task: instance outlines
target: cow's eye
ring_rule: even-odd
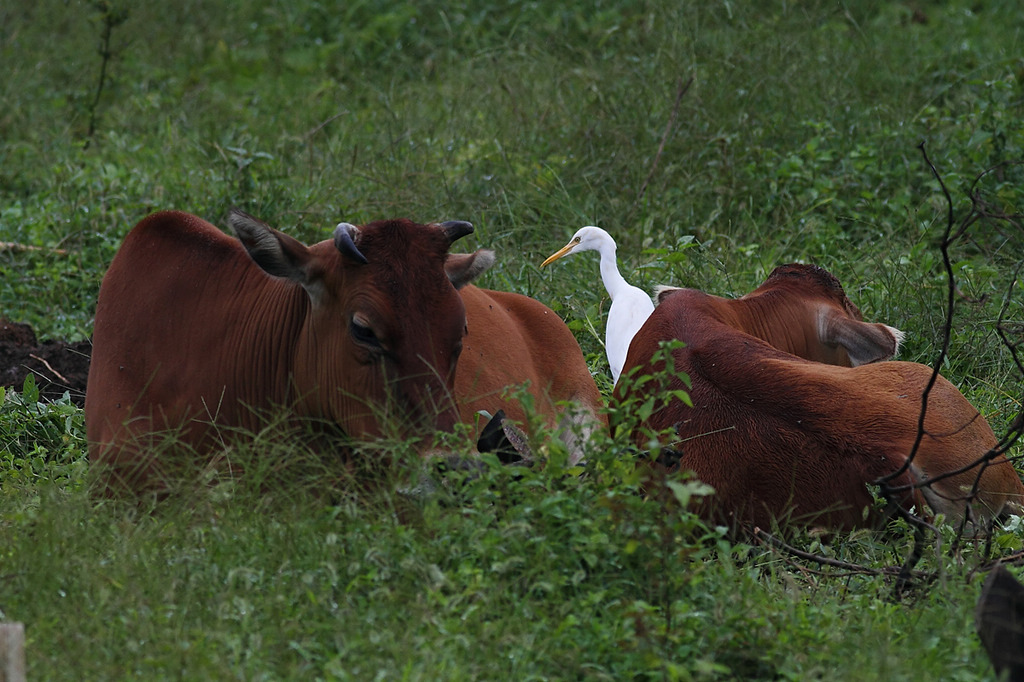
[[[350,323],[350,332],[353,338],[356,342],[374,349],[381,349],[381,344],[373,329],[354,316]]]

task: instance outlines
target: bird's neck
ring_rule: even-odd
[[[617,265],[616,251],[613,249],[601,253],[600,264],[600,268],[602,279],[606,289],[614,300],[614,296],[613,292],[621,291],[627,285],[626,281],[619,271]]]

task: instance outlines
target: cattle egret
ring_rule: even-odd
[[[614,383],[616,383],[623,368],[631,340],[653,311],[654,307],[651,297],[640,288],[630,285],[620,274],[617,265],[615,240],[604,230],[595,226],[586,226],[577,231],[568,244],[550,256],[542,263],[543,267],[565,256],[582,251],[597,251],[600,255],[600,270],[604,285],[612,300],[605,331],[605,341],[606,353]]]

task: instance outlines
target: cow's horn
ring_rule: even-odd
[[[343,254],[361,264],[367,264],[368,262],[365,256],[360,252],[355,243],[361,234],[356,226],[343,222],[337,225],[334,232],[334,243],[336,248]]]
[[[449,242],[452,243],[465,236],[472,233],[474,229],[471,223],[464,221],[447,221],[440,224]]]

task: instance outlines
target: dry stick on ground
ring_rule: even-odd
[[[54,369],[47,360],[30,352],[29,357],[36,360],[41,363],[58,379],[66,386],[70,384],[67,378]]]
[[[668,139],[678,117],[681,101],[684,96],[694,81],[694,76],[691,75],[689,79],[684,82],[680,79],[678,85],[677,92],[672,111],[669,119],[667,123],[658,149],[652,162],[650,170],[639,190],[633,206],[634,210],[638,207],[645,194],[647,188],[654,175]]]
[[[899,578],[903,571],[903,567],[888,566],[880,568],[872,568],[803,551],[760,529],[755,527],[755,536],[764,545],[782,550],[794,557],[814,562],[822,565],[845,570],[844,576],[848,574],[889,576],[895,576]],[[936,574],[920,571],[911,571],[912,576],[929,582],[935,579]]]
[[[26,678],[25,647],[25,641],[24,624],[20,622],[6,622],[0,624],[0,679],[4,682],[25,682]]]
[[[1018,550],[1018,551],[992,559],[987,560],[987,561],[974,567],[966,574],[965,583],[969,584],[973,581],[973,576],[977,573],[987,573],[1000,565],[1017,565],[1024,564],[1024,550]]]
[[[52,253],[60,255],[67,255],[68,251],[65,249],[45,247],[25,244],[14,242],[0,242],[0,252],[6,251],[14,253],[33,252],[43,252]]]

